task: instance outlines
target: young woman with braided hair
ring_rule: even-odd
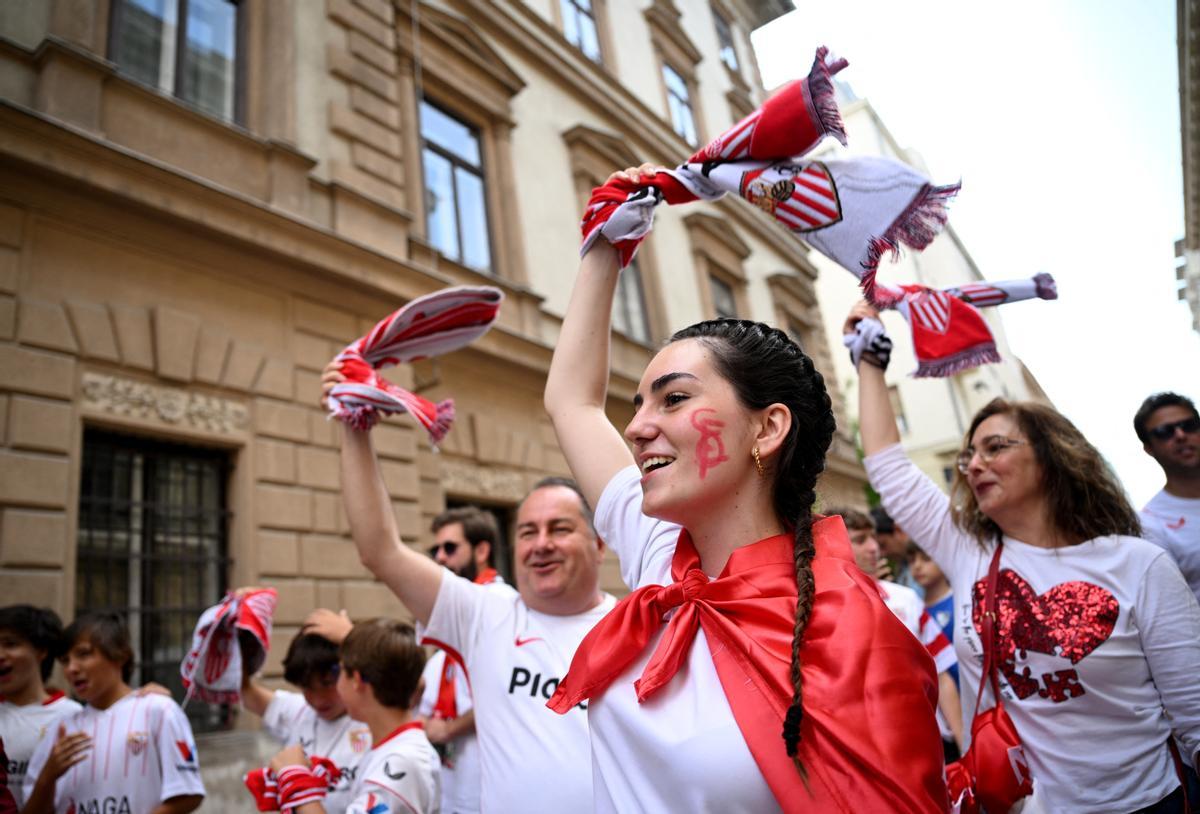
[[[808,357],[780,330],[746,320],[712,320],[679,331],[648,365],[634,400],[635,416],[624,432],[633,452],[606,416],[610,315],[619,273],[617,252],[601,239],[584,256],[552,362],[544,400],[569,466],[595,510],[596,531],[619,557],[623,579],[635,590],[587,635],[548,705],[558,713],[587,704],[597,811],[945,811],[947,804],[935,711],[936,677],[926,651],[885,606],[870,580],[855,566],[841,518],[814,517],[815,488],[836,426],[823,380]],[[624,170],[629,181],[650,169]]]

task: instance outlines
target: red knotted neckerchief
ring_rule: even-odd
[[[672,585],[643,587],[627,596],[584,638],[548,707],[561,714],[583,700],[600,694],[635,661],[663,625],[666,611],[677,609],[635,689],[643,701],[671,680],[687,656],[697,629],[704,629],[720,681],[747,745],[779,805],[787,812],[947,811],[941,742],[935,719],[937,687],[933,662],[924,648],[882,602],[872,580],[855,565],[840,516],[817,520],[813,525],[815,597],[802,648],[803,717],[798,755],[808,772],[808,789],[787,753],[780,733],[792,695],[790,672],[792,634],[797,595],[792,538],[781,534],[735,550],[719,577],[711,579],[701,570],[699,557],[687,531],[681,533],[672,564]]]
[[[437,698],[433,709],[434,717],[448,720],[458,718],[456,683],[452,670],[452,666],[455,660],[446,652],[440,678]],[[491,583],[499,576],[495,568],[487,567],[475,577],[474,583],[478,585],[486,585]]]

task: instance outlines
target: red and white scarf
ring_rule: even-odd
[[[209,608],[201,614],[194,632],[192,646],[181,665],[182,682],[186,690],[183,706],[193,697],[212,704],[238,704],[243,674],[253,674],[261,668],[269,648],[273,616],[277,602],[277,591],[272,588],[249,591],[239,597],[229,594],[219,604]],[[249,636],[239,636],[243,631]]]
[[[827,62],[828,49],[819,47],[809,77],[786,84],[761,107],[673,170],[664,170],[635,184],[619,178],[593,190],[582,221],[583,254],[600,235],[618,249],[623,267],[629,263],[652,226],[655,207],[663,200],[670,204],[716,199],[734,193],[752,203],[859,278],[865,296],[874,302],[876,269],[883,254],[898,251],[900,244],[919,250],[928,245],[946,222],[946,203],[957,193],[959,185],[935,186],[913,168],[888,158],[860,157],[807,161],[801,159],[829,134],[845,144],[845,133],[835,102],[832,75],[848,65],[845,60]]]
[[[384,415],[407,412],[425,429],[434,444],[444,439],[454,418],[453,401],[448,399],[437,404],[387,381],[377,371],[385,367],[445,354],[469,344],[488,331],[496,318],[504,294],[497,287],[462,287],[449,288],[417,298],[379,322],[370,332],[349,345],[335,357],[346,380],[333,387],[327,399],[331,415],[358,429],[369,429]]]
[[[255,800],[257,810],[262,812],[289,811],[307,803],[321,803],[329,790],[335,786],[341,777],[341,770],[332,762],[324,757],[310,757],[310,766],[289,766],[277,773],[266,767],[252,770],[244,776],[243,782]]]
[[[913,377],[946,377],[981,364],[1000,361],[994,338],[986,321],[977,309],[1035,298],[1051,300],[1057,298],[1056,283],[1049,273],[1040,273],[1032,278],[1006,281],[973,283],[941,290],[912,285],[895,287],[880,284],[877,288],[880,300],[903,315],[910,328],[918,367],[913,373]],[[855,364],[864,349],[883,334],[883,325],[874,320],[861,320],[854,333],[846,336],[843,341],[851,350],[851,357]]]
[[[640,587],[624,599],[584,637],[548,706],[562,715],[584,699],[601,695],[641,654],[664,624],[667,628],[640,678],[633,683],[640,702],[669,684],[685,662],[694,637],[702,630],[712,651],[715,669],[743,738],[779,805],[786,812],[928,812],[948,810],[941,741],[936,722],[936,676],[930,655],[883,602],[873,581],[855,565],[843,521],[835,515],[813,522],[815,594],[802,648],[803,714],[798,755],[808,773],[806,784],[787,755],[781,733],[792,695],[790,664],[797,588],[791,535],[780,535],[735,550],[719,577],[711,580],[701,569],[699,556],[686,530],[681,533],[671,565],[672,584]]]

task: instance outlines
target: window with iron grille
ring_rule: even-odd
[[[698,140],[694,114],[692,108],[688,83],[679,72],[667,64],[663,64],[662,68],[664,81],[667,92],[668,107],[672,126],[676,133],[683,137],[688,144],[695,146]]]
[[[429,241],[447,257],[481,271],[490,271],[491,262],[486,193],[481,143],[478,131],[427,101],[422,101],[420,107],[420,131],[423,142],[422,157],[424,175],[427,230]]]
[[[219,601],[227,588],[227,528],[226,487],[229,470],[228,456],[222,452],[165,443],[89,429],[85,432],[80,491],[76,573],[76,607],[78,611],[107,610],[120,612],[128,623],[135,650],[134,687],[153,680],[167,687],[178,701],[184,696],[179,667],[190,645],[192,632],[201,611]],[[187,710],[197,731],[221,728],[230,722],[229,710],[195,703]]]
[[[714,22],[719,44],[719,57],[729,70],[736,72],[738,68],[738,60],[731,26],[727,19],[714,9]]]
[[[646,344],[651,341],[640,271],[636,258],[620,274],[613,304],[612,320],[614,328],[630,338]]]
[[[229,121],[241,121],[239,85],[240,57],[239,15],[241,3],[236,0],[113,0],[110,33],[109,57],[123,74],[174,96],[210,114]]]
[[[563,19],[563,29],[566,39],[581,50],[592,62],[601,63],[602,57],[597,32],[597,28],[592,0],[560,0],[560,7]]]

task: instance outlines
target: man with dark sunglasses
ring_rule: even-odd
[[[1200,600],[1200,415],[1191,400],[1174,392],[1156,393],[1145,400],[1134,417],[1134,428],[1147,453],[1159,463],[1166,477],[1165,487],[1149,501],[1141,513],[1144,537],[1159,545],[1172,554],[1192,589]]]
[[[424,690],[417,710],[425,723],[426,734],[437,749],[442,760],[442,811],[465,814],[479,812],[481,805],[480,759],[475,731],[475,715],[469,682],[461,664],[439,649],[428,659],[423,674]],[[479,508],[465,506],[446,510],[433,519],[432,527],[435,543],[429,550],[430,557],[460,577],[515,597],[515,592],[503,579],[493,566],[493,556],[499,540],[498,526],[492,514]]]

